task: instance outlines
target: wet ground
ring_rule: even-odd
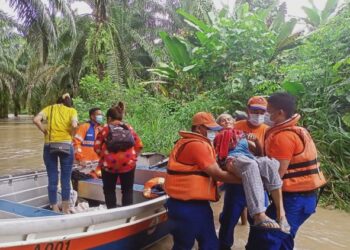
[[[1,139],[0,148],[0,175],[13,174],[44,169],[42,158],[43,136],[31,121],[31,117],[15,119],[0,120],[0,135]],[[296,237],[296,250],[341,250],[350,249],[350,214],[337,210],[330,210],[318,208],[317,213],[310,218],[301,228]],[[243,249],[247,239],[248,231],[248,226],[237,225],[235,233],[235,246],[231,249]],[[168,236],[147,250],[166,250],[171,249],[172,243],[172,237]],[[218,228],[218,216],[222,207],[222,201],[212,204],[215,216],[215,220]]]
[[[301,228],[297,235],[295,242],[295,250],[346,250],[350,249],[350,214],[336,210],[330,210],[318,207],[317,211]],[[247,242],[249,227],[248,225],[243,226],[239,224],[235,230],[235,242],[233,250],[243,250],[246,243]],[[172,236],[168,236],[162,240],[146,250],[169,250],[172,246]],[[212,203],[217,231],[219,227],[218,216],[222,208],[223,198],[218,203]],[[198,249],[196,246],[192,249]]]

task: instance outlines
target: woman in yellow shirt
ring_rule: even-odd
[[[57,201],[58,171],[58,158],[60,162],[62,200],[62,211],[65,213],[69,213],[69,205],[71,184],[70,180],[74,159],[72,141],[72,136],[78,124],[77,111],[72,107],[72,101],[68,93],[60,97],[57,103],[46,107],[35,116],[33,120],[34,123],[45,136],[45,143],[43,153],[43,157],[48,176],[48,191],[49,201],[53,211],[59,212]],[[47,120],[47,128],[42,124],[42,120]]]

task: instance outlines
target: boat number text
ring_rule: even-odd
[[[59,241],[61,242],[57,242],[42,244],[38,244],[35,246],[34,250],[66,250],[70,249],[70,241]]]

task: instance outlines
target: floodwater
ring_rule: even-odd
[[[0,147],[0,175],[12,175],[30,171],[40,170],[44,169],[42,157],[43,136],[32,122],[31,117],[22,117],[19,119],[13,118],[0,120],[0,136],[1,140]],[[319,207],[316,213],[302,226],[297,235],[296,240],[296,250],[344,250],[350,249],[350,214],[337,210],[329,210]],[[235,246],[231,249],[240,250],[244,249],[248,234],[248,226],[237,225],[235,233]],[[166,250],[171,249],[172,243],[172,237],[168,236],[147,250]],[[214,211],[217,229],[219,227],[218,223],[218,215],[222,207],[222,200],[212,204]]]
[[[42,155],[44,136],[36,127],[32,122],[32,117],[26,117],[6,119],[0,119],[0,175],[17,174],[34,170],[40,170],[45,168],[43,162]]]

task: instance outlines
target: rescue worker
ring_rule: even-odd
[[[246,223],[247,219],[246,199],[241,181],[233,184],[225,184],[224,206],[219,218],[220,222],[219,238],[221,250],[230,249],[234,243],[234,229],[238,222],[240,215],[241,217],[242,224]],[[253,96],[248,100],[247,107],[247,112],[248,116],[247,119],[234,122],[231,116],[223,115],[224,116],[219,116],[217,120],[220,125],[224,127],[233,127],[244,132],[248,135],[248,140],[254,142],[256,146],[251,148],[255,155],[261,156],[263,151],[264,139],[268,126],[264,122],[264,118],[267,107],[267,102],[265,98],[261,96]]]
[[[236,121],[234,124],[234,128],[242,131],[249,134],[249,139],[254,141],[256,144],[259,143],[262,150],[264,149],[264,142],[265,134],[269,126],[264,123],[266,110],[267,110],[267,102],[265,98],[261,96],[252,96],[248,101],[247,106],[247,110],[248,118],[245,120]],[[255,152],[256,155],[259,156],[263,155],[263,152]]]
[[[277,159],[280,163],[279,173],[283,181],[283,200],[287,219],[291,227],[290,235],[283,240],[280,249],[294,249],[294,239],[299,228],[315,211],[317,204],[317,196],[319,188],[326,184],[326,180],[320,168],[315,145],[308,131],[304,128],[296,125],[300,118],[300,114],[295,114],[296,104],[295,98],[291,94],[281,92],[273,94],[268,98],[267,115],[269,122],[274,125],[266,132],[265,147],[266,155]],[[268,207],[267,214],[272,218],[276,218],[275,208],[273,204]]]
[[[216,161],[216,154],[211,142],[215,136],[215,132],[221,129],[211,114],[206,112],[199,112],[194,115],[192,119],[192,132],[179,131],[181,137],[176,143],[169,157],[165,182],[165,190],[170,197],[167,202],[168,214],[171,226],[171,231],[174,241],[173,249],[191,250],[196,239],[200,249],[205,250],[211,249],[215,250],[219,247],[213,219],[213,213],[209,202],[219,200],[216,181],[222,181],[230,183],[237,181],[237,177],[228,172],[222,170],[218,165]]]
[[[86,122],[80,125],[74,137],[73,141],[75,152],[75,159],[79,165],[84,166],[89,162],[94,161],[99,161],[99,156],[95,153],[94,148],[94,144],[96,137],[98,133],[101,129],[101,125],[103,121],[103,117],[102,112],[100,108],[93,108],[89,110],[89,121]]]

